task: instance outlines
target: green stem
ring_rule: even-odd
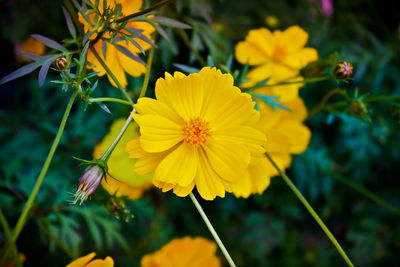
[[[102,102],[113,102],[120,103],[126,105],[132,106],[132,103],[129,102],[121,99],[115,98],[105,97],[101,97],[103,98],[89,98],[88,101],[89,103]]]
[[[307,120],[312,118],[313,117],[324,108],[327,102],[333,95],[338,94],[342,95],[346,100],[348,104],[349,102],[350,104],[351,100],[348,96],[345,90],[339,89],[340,88],[335,88],[328,92],[323,98],[320,103],[311,110],[308,115]]]
[[[257,85],[253,87],[246,91],[252,91],[261,88],[269,87],[273,87],[285,85],[296,84],[300,84],[315,83],[331,79],[333,77],[331,76],[325,76],[321,77],[311,78],[306,78],[301,80],[295,81],[288,81],[280,82],[272,84]],[[301,76],[296,76],[298,77],[294,77],[291,79],[294,79]]]
[[[183,29],[177,29],[177,32],[182,39],[185,44],[190,50],[194,55],[199,63],[203,66],[207,66],[207,64],[206,62],[201,56],[195,48],[194,48],[189,39],[187,36],[187,35]]]
[[[69,101],[61,121],[58,131],[48,154],[44,164],[40,173],[37,179],[33,189],[26,203],[14,229],[11,241],[12,242],[8,245],[12,247],[15,243],[19,235],[23,228],[28,216],[30,210],[38,193],[45,176],[52,160],[61,138],[63,132],[73,104],[76,97],[79,91],[75,91],[72,95]]]
[[[231,267],[236,266],[218,235],[205,213],[201,206],[192,192],[189,195],[196,208],[200,214],[208,228],[224,255],[228,262]]]
[[[153,61],[154,49],[153,47],[150,51],[146,66],[146,71],[142,88],[139,95],[139,98],[143,97],[146,93],[149,81],[150,74],[152,62]]]
[[[333,177],[336,180],[346,185],[362,194],[379,205],[385,208],[393,213],[397,215],[400,215],[400,209],[397,208],[391,205],[383,200],[375,194],[366,189],[360,185],[338,174],[334,174]]]
[[[0,210],[0,222],[4,230],[4,231],[8,245],[8,247],[11,247],[11,251],[13,255],[14,259],[14,263],[18,266],[22,266],[19,260],[19,254],[17,249],[14,243],[10,242],[12,241],[12,236],[10,227],[1,209]],[[0,265],[0,266],[4,266],[8,256],[8,251],[6,251],[6,252],[1,260]]]
[[[102,157],[101,156],[101,160],[106,161],[107,161],[109,157],[112,153],[118,143],[122,137],[129,125],[129,124],[132,120],[133,119],[131,115],[129,115],[129,116],[121,130],[118,135]],[[137,111],[134,109],[133,108],[132,113],[134,113]]]
[[[383,95],[379,96],[375,96],[367,97],[362,101],[366,103],[369,102],[382,101],[386,100],[393,101],[400,100],[400,96],[398,95]]]
[[[128,101],[133,104],[133,102],[131,98],[126,91],[119,82],[118,80],[109,68],[101,58],[97,52],[92,45],[90,45],[90,49],[93,53],[96,58],[100,63],[107,73],[112,79]]]
[[[279,168],[267,152],[265,154],[271,163],[272,164],[289,187],[294,193],[297,197],[302,203],[311,215],[319,225],[336,248],[340,254],[347,264],[349,266],[354,266],[340,245],[334,236],[327,227],[321,219],[301,193],[291,181],[289,177]]]
[[[70,258],[72,260],[76,258],[76,255],[66,247],[64,243],[59,240],[47,230],[45,226],[38,220],[36,220],[37,223],[39,227],[50,239],[54,241],[56,245],[60,247]]]

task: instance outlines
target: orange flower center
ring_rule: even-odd
[[[183,130],[184,142],[187,144],[195,146],[199,145],[203,145],[206,143],[207,139],[210,135],[209,124],[209,122],[206,122],[198,117],[193,119],[192,119],[188,122],[185,125],[182,130]]]
[[[282,61],[287,55],[287,49],[286,51],[285,47],[278,45],[275,49],[273,55],[273,59],[276,61]]]

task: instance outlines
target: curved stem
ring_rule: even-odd
[[[183,29],[177,29],[177,32],[182,39],[185,44],[190,50],[196,58],[199,63],[203,66],[207,66],[207,63],[201,56],[198,52],[193,46],[190,41],[185,32]]]
[[[96,58],[100,63],[107,73],[112,79],[128,101],[131,103],[133,103],[133,102],[131,98],[123,87],[119,82],[115,75],[112,72],[99,55],[92,45],[90,45],[90,49],[93,53]]]
[[[312,118],[313,117],[325,107],[325,105],[327,102],[333,95],[338,94],[342,95],[346,100],[348,104],[349,102],[350,104],[351,100],[348,96],[345,90],[339,89],[340,88],[335,88],[328,92],[323,98],[320,103],[311,110],[308,115],[307,120]]]
[[[132,103],[129,102],[121,99],[115,98],[105,97],[101,97],[103,98],[89,98],[88,101],[89,103],[102,102],[114,102],[126,105],[132,106]]]
[[[201,206],[192,192],[189,195],[196,208],[200,214],[208,228],[224,255],[228,262],[231,267],[236,266],[229,254],[212,225]]]
[[[52,160],[61,138],[63,132],[73,104],[76,97],[78,93],[77,89],[72,95],[68,103],[60,124],[58,131],[48,154],[44,164],[40,173],[37,179],[33,189],[28,199],[18,220],[15,228],[13,232],[10,246],[14,245],[19,235],[23,228],[28,216],[28,214],[32,206],[46,174]]]
[[[319,225],[336,248],[340,254],[347,264],[347,265],[352,267],[354,266],[340,245],[334,236],[327,227],[322,220],[303,196],[301,193],[291,181],[289,177],[279,168],[267,152],[265,154],[268,159],[278,172],[279,174],[301,202]]]
[[[105,153],[101,158],[101,160],[106,161],[107,161],[109,157],[122,137],[129,125],[129,124],[132,120],[133,119],[131,115],[129,115],[129,116],[121,130],[117,137],[115,138],[113,142],[109,147]],[[132,113],[134,113],[137,111],[134,109],[133,108]]]
[[[154,49],[153,47],[150,51],[146,66],[146,71],[142,88],[139,95],[139,98],[143,97],[146,93],[149,81],[150,74],[151,68],[152,63],[154,54]]]
[[[12,239],[11,230],[7,221],[1,209],[0,210],[0,222],[4,230],[4,231],[6,238],[6,242],[8,243],[8,247],[11,247],[11,251],[13,255],[14,259],[14,263],[18,266],[21,266],[21,264],[19,260],[19,254],[17,249],[14,243],[11,242]],[[8,256],[8,252],[7,250],[5,254],[4,254],[2,260],[1,258],[0,266],[4,266]]]

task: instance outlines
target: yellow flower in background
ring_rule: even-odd
[[[207,200],[212,200],[217,196],[224,197],[226,191],[231,192],[234,184],[241,179],[247,168],[253,155],[264,153],[265,136],[253,127],[259,119],[259,112],[254,109],[255,104],[251,99],[250,95],[243,93],[233,85],[233,77],[229,74],[223,74],[215,68],[204,67],[199,73],[194,73],[187,76],[179,72],[175,72],[173,76],[165,73],[165,79],[161,78],[157,80],[155,92],[158,99],[140,98],[135,106],[138,114],[131,114],[140,127],[140,137],[128,143],[127,150],[133,158],[138,158],[135,168],[138,174],[142,174],[154,172],[153,183],[164,191],[172,190],[175,194],[182,197],[188,195],[195,186],[202,197]]]
[[[33,61],[32,60],[22,55],[24,54],[21,53],[28,53],[40,56],[44,54],[45,50],[45,45],[41,42],[32,37],[30,37],[22,43],[19,57],[24,61],[27,62]]]
[[[123,87],[126,87],[127,83],[125,72],[134,77],[138,77],[145,72],[145,66],[122,53],[114,46],[108,42],[106,45],[106,58],[104,58],[102,50],[103,44],[103,40],[100,40],[95,43],[94,47],[97,52],[116,77]],[[112,8],[114,8],[116,4],[121,4],[121,11],[124,16],[132,14],[139,11],[142,6],[142,0],[117,0],[115,1],[107,1],[107,4]],[[144,22],[128,22],[125,26],[141,31],[141,34],[152,40],[151,35],[155,30],[151,24]],[[91,68],[96,72],[99,72],[99,76],[105,75],[106,71],[95,57],[93,53],[89,49],[87,56],[87,60],[92,64]],[[116,43],[124,47],[137,56],[141,53],[139,49],[129,41],[128,45],[125,40]],[[92,30],[91,25],[85,20],[81,14],[79,14],[79,20],[84,26],[85,33]],[[150,44],[138,38],[133,38],[143,49],[145,51],[151,48]],[[116,85],[109,75],[107,74],[109,80],[112,85],[116,87]],[[99,9],[102,10],[103,6],[103,1],[99,1]],[[89,39],[95,39],[98,34],[93,34]],[[104,35],[104,37],[109,37],[108,33]],[[94,14],[89,16],[93,19]],[[94,0],[90,1],[94,4]]]
[[[243,64],[248,64],[255,67],[248,72],[246,77],[250,80],[241,86],[245,88],[253,86],[259,82],[269,79],[267,84],[273,84],[285,81],[298,81],[303,79],[299,75],[299,70],[309,63],[318,59],[318,55],[317,50],[313,48],[305,47],[308,39],[308,33],[298,26],[291,26],[284,31],[276,30],[272,32],[265,28],[250,30],[244,41],[238,43],[235,48],[235,55],[237,60]],[[284,92],[276,94],[286,97],[283,101],[292,100],[298,96],[298,90],[303,84],[291,84],[272,89],[273,91]]]
[[[216,244],[202,237],[193,238],[189,237],[183,237],[185,238],[175,239],[171,241],[155,253],[146,255],[141,259],[141,267],[172,267],[170,266],[179,267],[217,267],[221,266],[219,258],[215,256],[216,248]]]
[[[266,15],[265,21],[267,25],[268,26],[272,28],[274,28],[278,26],[279,24],[279,20],[276,16],[272,15],[268,15],[267,17]]]
[[[132,122],[128,127],[125,133],[115,148],[108,161],[108,170],[112,177],[118,179],[118,181],[108,176],[107,177],[107,183],[103,178],[102,185],[110,194],[116,193],[117,196],[126,196],[133,200],[141,197],[143,191],[151,187],[151,175],[140,175],[135,172],[134,167],[136,160],[129,158],[129,154],[125,150],[127,143],[132,139],[138,137],[138,127],[136,123]],[[96,146],[93,155],[94,158],[98,158],[102,157],[119,133],[125,122],[125,119],[117,119],[112,125],[109,132],[105,137],[101,143]]]
[[[271,157],[281,170],[288,168],[292,160],[292,154],[300,154],[305,151],[309,143],[311,136],[311,132],[303,123],[307,115],[307,110],[302,99],[299,97],[288,102],[278,101],[292,111],[280,109],[277,111],[273,110],[270,106],[261,101],[257,101],[261,111],[261,118],[255,127],[265,134],[268,141],[265,148]],[[233,192],[235,196],[247,198],[250,194],[261,193],[269,186],[271,177],[279,174],[274,167],[266,157],[265,155],[261,155],[253,160],[244,176],[234,188]]]
[[[112,267],[114,266],[114,262],[112,258],[108,256],[103,260],[101,259],[96,259],[92,261],[91,260],[97,255],[93,252],[85,256],[81,257],[66,265],[66,267]]]

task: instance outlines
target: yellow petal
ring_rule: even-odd
[[[280,44],[284,45],[286,49],[287,49],[289,53],[292,53],[299,50],[304,47],[307,42],[308,38],[308,33],[298,26],[297,25],[287,28],[285,31],[284,30],[280,39]]]
[[[307,110],[303,100],[299,97],[287,102],[282,102],[282,104],[289,108],[292,111],[282,111],[281,121],[285,121],[289,120],[301,122],[305,120],[307,116]]]
[[[163,116],[179,125],[184,125],[184,122],[181,117],[180,117],[167,105],[160,101],[158,101],[154,99],[146,97],[142,97],[138,99],[138,102],[134,107],[140,115],[141,114],[153,114]]]
[[[85,256],[79,258],[68,264],[66,267],[82,267],[86,265],[90,260],[94,258],[96,254],[93,252]]]
[[[285,134],[283,130],[279,128],[279,130],[275,129],[268,130],[265,134],[267,138],[267,142],[266,149],[268,153],[290,153],[290,150],[292,145],[291,138],[286,134]]]
[[[192,183],[195,177],[197,171],[198,165],[198,158],[197,147],[185,144],[181,144],[181,145],[164,158],[159,165],[156,170],[154,177],[156,180],[176,185],[177,184],[183,187],[187,186]]]
[[[243,64],[258,65],[264,63],[268,61],[272,58],[271,54],[273,49],[272,38],[272,34],[268,29],[264,28],[256,29],[250,31],[246,37],[245,41],[238,43],[235,48],[235,56],[238,61]]]
[[[131,58],[120,52],[118,54],[118,60],[120,64],[126,72],[130,75],[134,77],[138,77],[142,75],[142,74],[146,72],[146,68],[145,65]],[[126,48],[130,51],[136,56],[140,57],[137,53],[132,51],[135,47],[130,43],[129,42],[130,45]],[[125,45],[121,45],[126,47],[126,43]]]
[[[311,137],[311,133],[309,129],[301,123],[297,122],[287,121],[283,121],[285,122],[280,123],[277,126],[282,133],[286,135],[290,139],[291,143],[290,149],[290,153],[295,154],[299,154],[303,153],[306,149],[309,143]]]
[[[250,153],[246,149],[244,145],[230,141],[226,140],[218,140],[210,138],[204,148],[207,157],[214,171],[225,180],[230,181],[235,181],[243,174],[247,167],[250,161]]]
[[[318,59],[318,53],[316,49],[312,48],[304,48],[302,49],[289,55],[285,58],[284,63],[291,67],[296,69],[300,69],[304,67],[309,63]]]

